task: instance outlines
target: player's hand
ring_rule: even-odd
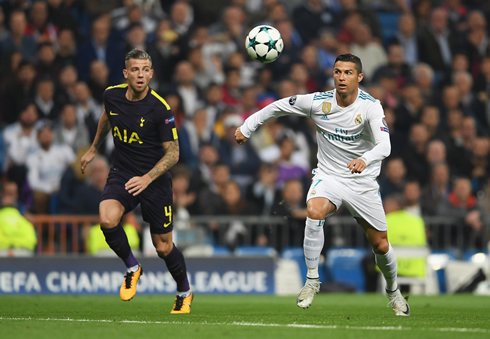
[[[351,172],[353,174],[358,173],[362,173],[362,172],[366,167],[366,162],[362,159],[355,159],[347,164],[347,166]]]
[[[235,132],[235,134],[236,142],[240,145],[244,143],[249,139],[245,137],[240,130],[240,127],[238,127]]]
[[[81,159],[81,171],[83,175],[85,171],[85,170],[87,166],[94,158],[96,153],[94,149],[90,148]]]
[[[136,196],[142,192],[142,191],[148,187],[148,186],[152,181],[149,175],[147,174],[146,174],[142,176],[136,176],[132,178],[125,184],[125,188],[128,192],[134,196]]]

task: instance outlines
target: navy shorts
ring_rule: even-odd
[[[121,171],[119,169],[111,168],[109,175],[101,197],[101,201],[112,199],[119,201],[125,207],[125,213],[132,211],[141,202],[141,207],[143,220],[149,223],[151,233],[156,234],[165,234],[173,231],[173,202],[172,183],[171,179],[162,176],[158,178],[137,196],[134,196],[125,189],[125,183],[135,176]]]

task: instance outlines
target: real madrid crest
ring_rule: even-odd
[[[310,193],[310,195],[315,195],[316,194],[316,190],[312,190]]]
[[[356,125],[360,125],[362,123],[362,119],[361,114],[358,114],[355,119],[355,123]]]
[[[322,106],[322,110],[325,115],[329,114],[331,112],[332,104],[329,102],[324,102]]]

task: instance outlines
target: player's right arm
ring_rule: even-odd
[[[293,115],[305,117],[310,117],[314,94],[308,94],[306,95],[297,95],[290,97],[281,99],[274,102],[247,118],[241,127],[239,127],[235,133],[237,143],[242,144],[246,141],[257,128],[270,120],[286,115]]]
[[[84,173],[86,166],[93,160],[98,149],[105,139],[107,135],[111,129],[111,125],[109,121],[109,118],[105,110],[104,110],[100,118],[95,138],[90,148],[86,153],[81,159],[81,169],[82,173]]]

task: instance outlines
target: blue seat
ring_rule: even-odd
[[[431,254],[446,254],[449,258],[451,260],[458,260],[459,256],[458,251],[455,249],[432,249],[431,252]]]
[[[263,247],[257,246],[238,246],[235,250],[234,252],[236,256],[268,256],[272,257],[276,255],[276,251],[273,247],[267,246]]]
[[[463,256],[463,260],[466,261],[474,261],[472,260],[480,261],[484,260],[483,255],[488,255],[488,252],[479,250],[465,250]],[[474,257],[473,256],[480,253],[482,253],[482,258]]]
[[[213,245],[213,256],[227,256],[231,254],[231,253],[230,249],[226,246],[217,245]]]
[[[346,247],[340,248],[331,248],[327,251],[326,266],[329,274],[334,282],[345,284],[355,287],[358,292],[365,292],[365,278],[361,263],[366,254],[366,249],[362,248]]]
[[[298,264],[300,271],[301,277],[304,284],[306,281],[307,267],[304,256],[304,252],[303,247],[299,246],[290,247],[284,248],[281,252],[281,258],[289,260],[295,260]],[[320,265],[318,268],[321,283],[326,282],[326,276],[324,266]]]
[[[398,27],[398,22],[400,14],[396,12],[377,12],[377,18],[381,26],[382,30],[382,38],[384,44],[388,44],[391,38],[396,34]]]

